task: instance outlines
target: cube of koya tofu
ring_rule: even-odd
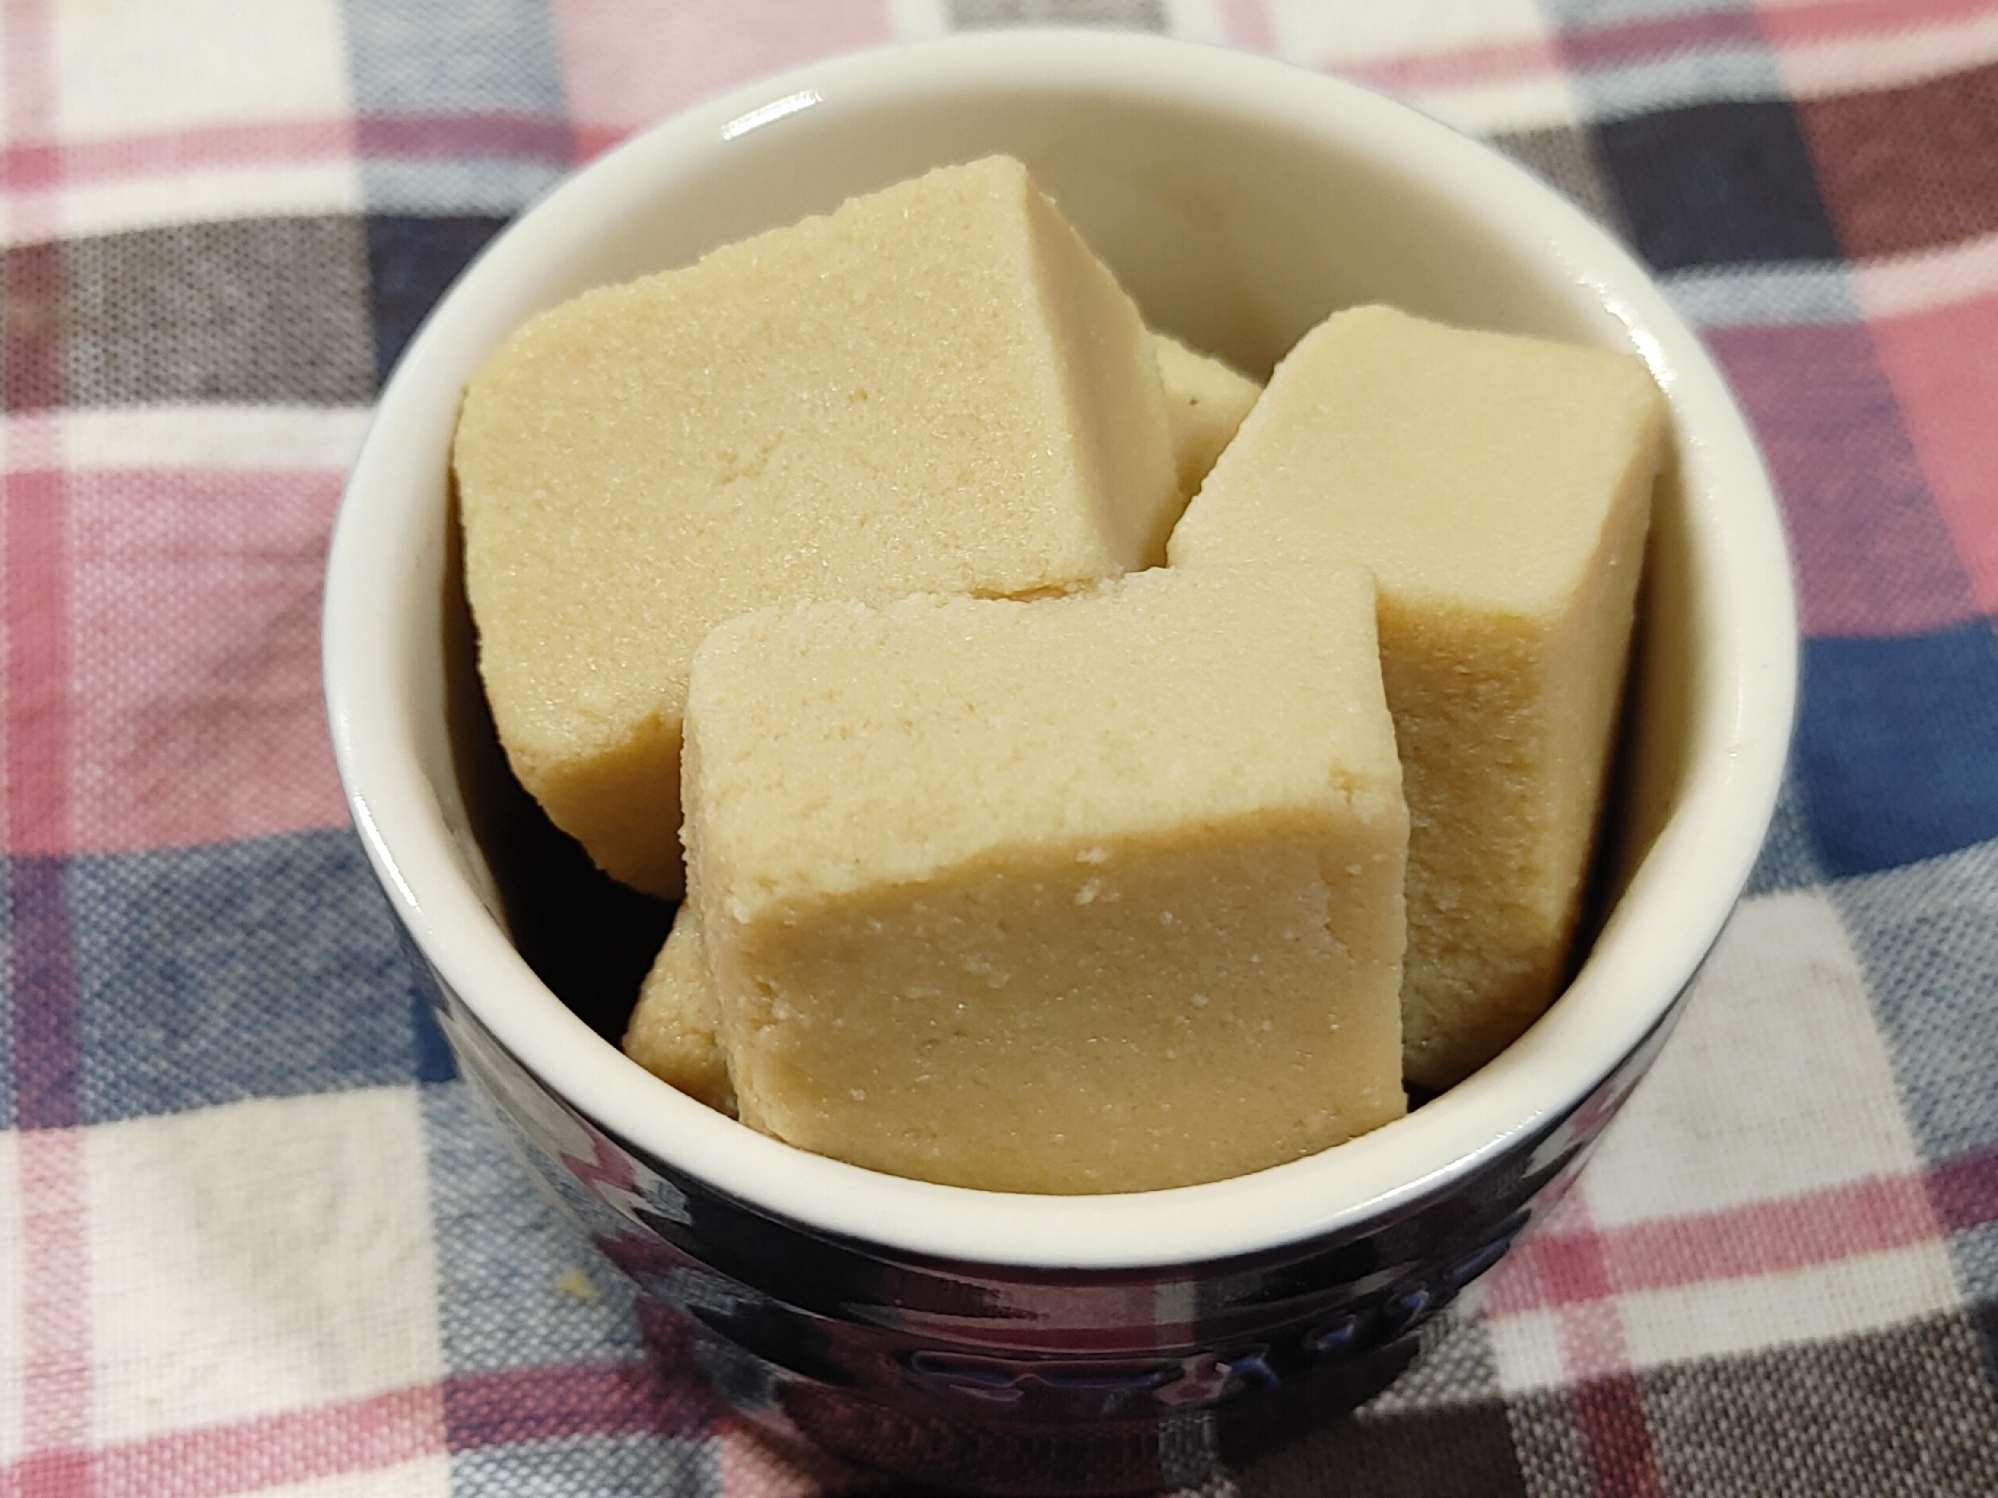
[[[1377,576],[1383,673],[1404,763],[1411,826],[1404,1017],[1407,1077],[1432,1089],[1450,1086],[1508,1046],[1554,998],[1573,936],[1612,744],[1663,427],[1663,398],[1635,356],[1442,327],[1378,306],[1338,313],[1306,336],[1286,358],[1176,529],[1168,547],[1172,566],[1360,563]]]
[[[1141,573],[1081,595],[1030,602],[931,597],[764,610],[718,627],[695,657],[687,715],[688,873],[742,1120],[797,1146],[895,1174],[994,1190],[1065,1193],[1141,1190],[1212,1180],[1300,1158],[1402,1114],[1398,1007],[1407,811],[1378,666],[1372,583],[1358,568]]]
[[[668,936],[645,977],[621,1042],[625,1054],[649,1071],[711,1108],[736,1117],[738,1110],[718,1032],[719,1016],[699,929],[690,903],[681,903]]]
[[[1169,336],[1155,333],[1151,343],[1163,382],[1179,492],[1185,499],[1193,496],[1258,399],[1262,386],[1221,360],[1195,351]]]
[[[1008,596],[1067,589],[1158,561],[1179,504],[1159,370],[1134,306],[1014,160],[995,158],[934,173],[715,252],[694,266],[591,292],[530,321],[479,371],[468,390],[454,448],[469,600],[479,633],[480,667],[501,740],[519,777],[553,819],[614,876],[655,893],[680,889],[678,766],[689,660],[711,626],[755,606],[816,597],[894,598],[917,590]]]

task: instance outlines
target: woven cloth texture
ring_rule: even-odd
[[[796,1498],[870,1483],[764,1446],[681,1359],[652,1368],[624,1282],[533,1190],[452,1071],[343,812],[318,694],[317,609],[328,528],[375,390],[425,312],[488,237],[573,166],[676,108],[787,64],[868,44],[1030,21],[1130,27],[1264,51],[1398,93],[1526,162],[1631,243],[1708,341],[1764,444],[1796,550],[1805,641],[1802,713],[1789,781],[1755,880],[1662,1059],[1558,1213],[1495,1272],[1482,1308],[1359,1414],[1238,1475],[1242,1495],[1987,1495],[1998,1491],[1998,65],[1998,4],[1987,0],[701,0],[0,0],[0,830],[0,1494],[5,1498],[656,1494]]]

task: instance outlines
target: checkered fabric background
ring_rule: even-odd
[[[1991,0],[475,0],[0,0],[0,237],[6,310],[0,434],[0,828],[0,1494],[8,1498],[547,1494],[806,1495],[865,1483],[764,1449],[679,1360],[655,1382],[620,1279],[541,1204],[476,1111],[423,1013],[338,798],[317,689],[317,591],[329,523],[374,390],[428,306],[482,242],[572,165],[683,104],[788,63],[865,44],[1031,20],[1135,27],[1262,50],[1394,90],[1525,160],[1627,237],[1706,336],[1751,416],[1779,485],[1800,564],[1807,679],[1791,780],[1759,873],[1671,1047],[1558,1217],[1499,1270],[1482,1311],[1358,1417],[1242,1474],[1245,1495],[1990,1494],[1998,1491],[1998,146],[1998,4]]]

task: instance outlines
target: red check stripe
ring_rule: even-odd
[[[1505,1315],[1609,1299],[1618,1294],[1795,1271],[1933,1241],[1945,1231],[1931,1199],[1931,1177],[1912,1175],[1861,1181],[1807,1194],[1670,1219],[1609,1227],[1558,1228],[1527,1237],[1496,1271],[1488,1304],[1492,1315]],[[1986,1161],[1977,1179],[1981,1196],[1960,1184],[1954,1195],[1960,1219],[1981,1211],[1980,1222],[1998,1214],[1998,1166]],[[1932,1173],[1959,1183],[1969,1178],[1952,1164]]]
[[[1585,1198],[1571,1195],[1554,1221],[1573,1225],[1548,1244],[1541,1277],[1564,1287],[1569,1297],[1553,1309],[1555,1340],[1562,1363],[1570,1412],[1590,1477],[1589,1492],[1621,1498],[1658,1498],[1662,1493],[1651,1435],[1640,1400],[1618,1302],[1610,1292],[1614,1272],[1607,1258],[1608,1235],[1588,1229]],[[1537,1244],[1544,1234],[1527,1239],[1528,1245]]]
[[[175,847],[344,824],[347,817],[328,749],[318,672],[319,578],[341,481],[338,471],[308,468],[104,468],[69,475],[73,734],[92,752],[70,768],[69,852]]]
[[[705,1392],[684,1381],[664,1386],[644,1363],[541,1366],[473,1373],[374,1395],[88,1448],[86,1422],[50,1407],[50,1396],[35,1391],[61,1370],[29,1363],[29,1429],[63,1437],[0,1471],[0,1498],[157,1498],[210,1498],[389,1468],[421,1458],[523,1443],[590,1436],[687,1435],[703,1431],[717,1411]],[[67,1302],[81,1316],[87,1295]],[[62,1415],[61,1431],[44,1423]]]
[[[1580,1382],[1569,1395],[1575,1421],[1583,1440],[1591,1477],[1591,1491],[1609,1498],[1662,1498],[1664,1490],[1655,1458],[1655,1452],[1635,1378],[1627,1372],[1613,1377]]]
[[[25,1498],[88,1493],[93,1498],[154,1498],[166,1492],[177,1498],[214,1498],[316,1479],[385,1468],[444,1450],[441,1388],[429,1385],[315,1408],[110,1444],[92,1451],[78,1446],[26,1460],[0,1475],[0,1495],[18,1491]],[[55,1472],[69,1475],[70,1487],[44,1486]]]
[[[350,120],[263,121],[254,125],[215,125],[174,131],[73,142],[20,138],[0,152],[0,187],[28,192],[225,167],[306,164],[351,156],[355,130]]]
[[[1760,24],[1769,41],[1780,46],[1874,34],[1890,34],[1985,17],[1991,12],[1988,0],[1825,0],[1815,4],[1763,6],[1759,8]]]
[[[1537,38],[1477,45],[1358,61],[1333,59],[1324,64],[1327,70],[1383,89],[1419,93],[1551,77],[1559,71],[1559,57],[1551,40]]]
[[[0,10],[0,153],[7,149],[5,142],[48,139],[53,134],[55,77],[51,14],[47,3],[25,0]],[[43,222],[47,209],[25,204],[0,205],[8,210],[4,225],[15,242],[52,237],[53,223]]]
[[[170,1491],[177,1498],[211,1498],[330,1476],[382,1469],[442,1450],[441,1396],[433,1384],[328,1406],[160,1436],[106,1447],[93,1457],[97,1498],[142,1498]]]
[[[447,1444],[452,1451],[469,1451],[522,1442],[583,1436],[684,1435],[698,1432],[716,1411],[704,1391],[684,1379],[666,1385],[644,1364],[624,1364],[543,1366],[454,1375],[443,1384],[443,1409]]]
[[[1266,5],[1260,0],[1222,0],[1222,11],[1227,38],[1232,45],[1266,52],[1275,50],[1276,41]]]
[[[1328,58],[1322,64],[1327,70],[1382,88],[1413,93],[1445,91],[1557,78],[1567,73],[1645,64],[1682,53],[1727,48],[1793,47],[1873,35],[1898,36],[1918,30],[1989,18],[1989,5],[1971,0],[1830,0],[1823,4],[1764,6],[1753,11],[1713,10],[1603,26],[1565,29],[1556,37],[1489,42],[1367,59]]]
[[[5,812],[8,850],[16,854],[56,854],[66,851],[69,840],[68,772],[70,742],[68,628],[67,487],[63,471],[51,465],[0,477],[4,545],[4,598],[7,651],[5,674]],[[16,423],[18,440],[26,424]]]
[[[215,125],[81,141],[58,141],[41,132],[14,129],[11,143],[0,147],[0,188],[25,194],[209,170],[312,165],[347,160],[356,156],[437,159],[485,155],[529,158],[567,164],[576,158],[575,134],[566,121],[517,113],[491,112],[464,114],[363,115],[357,118],[311,119]]]
[[[1564,32],[1559,41],[1560,56],[1572,68],[1596,69],[1650,62],[1679,53],[1729,47],[1762,46],[1765,34],[1754,13],[1719,10]]]
[[[10,881],[12,1057],[20,1192],[22,1272],[18,1287],[24,1385],[19,1397],[24,1455],[9,1484],[34,1498],[87,1498],[89,1466],[76,1455],[89,1435],[93,1398],[87,1159],[82,1121],[82,1062],[73,938],[61,852],[69,835],[67,764],[73,735],[69,709],[67,501],[59,431],[53,419],[31,416],[8,424],[9,463],[30,470],[0,477],[0,608],[6,655],[0,711],[0,756],[7,851],[32,855],[13,864]],[[58,310],[63,290],[59,249],[47,243],[6,255],[6,311],[0,361],[7,410],[38,411],[59,406],[62,393]],[[54,22],[46,0],[20,0],[0,10],[6,140],[47,135],[55,116]],[[10,206],[3,226],[15,239],[52,236],[52,208]]]

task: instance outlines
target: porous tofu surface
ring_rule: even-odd
[[[1136,309],[1014,160],[994,158],[941,170],[713,253],[694,266],[587,293],[528,322],[480,369],[468,389],[454,446],[468,595],[479,635],[480,667],[502,743],[523,783],[608,872],[642,888],[669,894],[680,888],[678,768],[688,661],[711,626],[756,605],[815,597],[891,598],[919,590],[1010,596],[1067,589],[1157,561],[1179,504],[1158,370]]]
[[[1168,546],[1173,567],[1314,562],[1362,563],[1377,576],[1384,678],[1403,757],[1411,821],[1404,1023],[1407,1077],[1430,1089],[1453,1085],[1513,1041],[1553,999],[1569,956],[1613,739],[1663,427],[1663,399],[1640,361],[1627,355],[1444,327],[1380,306],[1337,313],[1296,345],[1183,517]]]
[[[1332,1146],[1403,1113],[1398,1002],[1406,825],[1401,775],[1379,678],[1371,580],[1356,568],[1141,573],[1082,595],[1028,602],[918,596],[877,608],[850,601],[760,611],[717,628],[695,657],[688,713],[688,868],[742,1120],[801,1147],[895,1174],[986,1189],[1062,1193],[1145,1190],[1234,1176]]]
[[[1154,333],[1153,346],[1164,387],[1179,491],[1183,498],[1191,499],[1261,394],[1261,385],[1220,359],[1197,352],[1167,335]]]
[[[719,1009],[707,971],[703,942],[691,905],[681,904],[666,941],[646,976],[622,1040],[623,1051],[646,1069],[707,1106],[734,1116],[738,1109],[718,1033]]]

